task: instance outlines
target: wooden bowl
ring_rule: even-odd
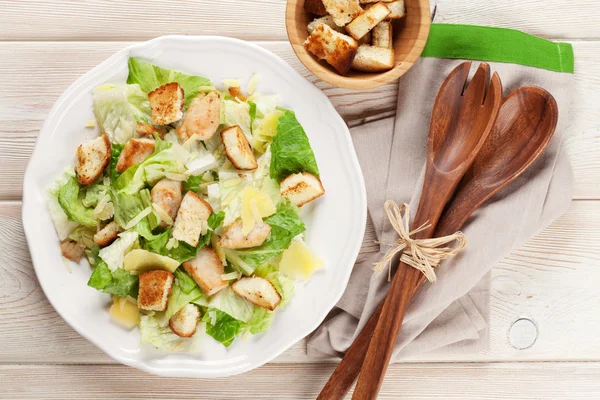
[[[354,89],[371,89],[395,81],[410,69],[422,52],[428,37],[430,26],[430,9],[428,0],[405,0],[406,12],[406,17],[402,20],[394,23],[393,38],[396,65],[393,69],[384,72],[370,73],[351,70],[347,75],[341,75],[324,61],[319,61],[305,49],[304,43],[308,35],[307,25],[317,16],[307,13],[304,9],[304,0],[288,0],[286,11],[286,27],[288,37],[294,51],[303,64],[313,73],[321,79],[339,87]]]

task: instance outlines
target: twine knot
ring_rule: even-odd
[[[375,272],[382,272],[390,263],[396,254],[401,253],[400,261],[408,265],[421,271],[430,282],[436,282],[436,275],[434,270],[441,262],[454,256],[460,252],[466,245],[466,236],[460,231],[450,235],[438,238],[422,239],[412,239],[411,236],[432,226],[428,222],[410,232],[410,212],[408,204],[404,203],[399,207],[394,201],[388,200],[384,205],[387,216],[394,229],[398,233],[399,238],[390,248],[382,259],[373,268]],[[457,242],[455,247],[441,247],[453,242]],[[389,272],[391,275],[391,268]]]

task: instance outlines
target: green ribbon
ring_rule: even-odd
[[[572,45],[568,43],[554,42],[523,33],[516,30],[501,28],[451,24],[432,24],[428,41],[421,56],[427,57],[475,60],[519,64],[559,72],[574,73],[574,57]]]

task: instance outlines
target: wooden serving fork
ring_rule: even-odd
[[[415,239],[431,238],[446,203],[483,145],[496,119],[501,104],[502,90],[499,76],[495,72],[489,85],[490,68],[488,64],[481,63],[470,83],[466,84],[472,62],[465,62],[452,71],[439,90],[433,109],[430,124],[425,177],[420,201],[411,230],[427,224],[427,228],[414,234]],[[420,271],[401,262],[393,279],[362,366],[353,398],[363,400],[376,398],[385,374],[407,306],[413,296],[415,287],[421,275]]]

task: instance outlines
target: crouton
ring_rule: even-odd
[[[220,124],[221,112],[220,108],[221,104],[220,95],[216,92],[210,92],[208,93],[200,93],[192,100],[189,106],[185,117],[181,125],[177,130],[177,134],[182,141],[186,141],[195,134],[201,140],[208,140],[215,134]]]
[[[156,125],[167,125],[180,120],[183,116],[184,98],[184,92],[182,87],[176,82],[171,82],[160,87],[149,93],[148,96],[150,102],[152,114],[152,122]]]
[[[322,0],[305,0],[304,4],[304,8],[307,12],[318,15],[319,16],[324,16],[328,14]]]
[[[394,50],[385,48],[367,45],[361,45],[359,48],[356,56],[352,63],[352,68],[360,71],[369,72],[377,72],[389,70],[393,68],[395,64],[394,54]]]
[[[374,28],[378,23],[382,21],[390,14],[390,10],[382,3],[377,3],[355,19],[350,23],[346,27],[347,32],[355,39],[357,40],[361,38]]]
[[[382,21],[373,28],[372,35],[372,45],[378,47],[390,49],[392,48],[392,26],[391,22],[387,21]]]
[[[141,163],[153,153],[155,148],[155,143],[153,139],[142,138],[138,139],[132,138],[126,143],[121,152],[116,166],[116,170],[122,173],[130,167]]]
[[[212,248],[204,247],[198,251],[198,253],[196,257],[183,263],[183,266],[185,270],[195,281],[207,296],[212,296],[228,285],[228,281],[223,280],[221,277],[224,273],[224,267],[216,252]]]
[[[93,183],[103,172],[110,162],[111,154],[111,146],[110,141],[107,135],[104,135],[79,146],[76,153],[77,162],[75,167],[75,171],[79,184],[86,185]]]
[[[314,31],[315,28],[321,24],[325,24],[327,25],[334,30],[341,33],[345,33],[345,29],[342,27],[337,26],[333,21],[333,18],[329,15],[315,19],[310,23],[309,23],[307,27],[309,35],[310,34]]]
[[[85,246],[75,241],[67,239],[61,243],[60,247],[62,255],[66,258],[75,262],[79,262],[84,253]]]
[[[271,311],[275,310],[281,301],[281,297],[271,282],[266,279],[259,277],[244,277],[232,284],[231,288],[236,294],[259,307],[267,309]]]
[[[315,28],[313,32],[309,35],[304,44],[305,48],[319,59],[323,59],[331,65],[341,74],[345,74],[349,71],[352,61],[356,54],[358,46],[357,42],[349,36],[335,31],[327,25],[321,24]]]
[[[172,233],[174,239],[183,241],[194,247],[198,246],[199,238],[209,217],[212,212],[212,208],[207,202],[194,192],[188,190],[182,201],[176,216]]]
[[[163,209],[172,220],[175,220],[179,208],[182,201],[182,182],[171,180],[165,178],[155,184],[151,191],[151,197],[152,203]],[[170,225],[168,221],[162,221],[159,225],[164,228]]]
[[[139,275],[138,308],[145,310],[156,311],[165,311],[167,307],[168,297],[171,292],[174,279],[174,275],[170,272],[162,270],[152,270]]]
[[[114,220],[104,227],[93,236],[94,241],[98,246],[103,247],[107,246],[117,239],[119,232],[120,234],[120,229],[118,225]]]
[[[271,232],[271,226],[261,221],[255,224],[248,234],[244,236],[243,229],[243,223],[241,219],[238,219],[228,227],[225,230],[219,241],[219,246],[223,248],[234,249],[241,249],[255,247],[262,245]]]
[[[243,94],[239,87],[230,87],[228,90],[231,96],[240,100],[244,102],[247,101],[247,97]]]
[[[253,150],[249,142],[244,133],[238,125],[236,125],[226,129],[221,132],[221,136],[225,151],[227,157],[235,167],[240,170],[255,170],[258,166]]]
[[[322,0],[326,10],[332,17],[336,25],[340,26],[344,26],[350,22],[363,13],[363,9],[362,9],[358,0]]]
[[[169,325],[172,331],[177,335],[181,337],[191,337],[195,334],[198,321],[200,317],[200,313],[197,307],[192,304],[187,304],[172,316],[169,321]]]
[[[155,132],[162,139],[166,133],[166,129],[164,127],[156,126],[146,123],[140,122],[136,122],[136,133],[141,136],[147,136],[152,138]]]
[[[397,0],[399,1],[394,1],[387,3],[385,3],[386,7],[391,11],[389,15],[385,18],[388,20],[395,20],[404,18],[406,15],[405,3],[404,0]]]
[[[292,174],[280,182],[280,192],[282,196],[290,200],[294,204],[299,207],[323,195],[325,191],[319,178],[312,174],[305,172],[302,173]]]

